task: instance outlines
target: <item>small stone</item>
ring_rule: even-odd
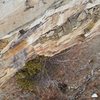
[[[90,14],[92,15],[93,13],[93,8],[89,10]]]
[[[63,30],[65,34],[69,34],[72,30],[72,27],[70,22],[68,20],[63,26]]]
[[[84,12],[83,12],[79,15],[78,20],[79,21],[80,21],[84,20],[87,16],[88,15]]]
[[[47,37],[53,36],[54,35],[54,31],[50,31],[46,36]]]
[[[63,32],[59,32],[58,35],[59,37],[63,36],[64,33]]]
[[[93,93],[91,97],[93,98],[97,98],[99,96],[95,93]]]
[[[89,0],[90,3],[93,3],[93,0]]]

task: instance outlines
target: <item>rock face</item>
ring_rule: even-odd
[[[8,100],[38,100],[36,99],[41,100],[93,100],[94,96],[97,100],[100,100],[100,45],[100,35],[98,35],[94,37],[89,41],[85,41],[72,47],[67,50],[65,50],[54,56],[47,59],[46,60],[43,66],[43,69],[33,78],[32,78],[35,84],[34,88],[32,88],[34,92],[31,93],[30,91],[23,91],[19,86],[15,76],[10,79],[7,83],[3,85],[2,90],[1,92],[0,90],[0,99],[3,100],[7,99]]]
[[[76,45],[76,44],[80,44],[84,42],[85,41],[87,42],[96,37],[100,34],[100,1],[98,0],[91,0],[93,1],[87,0],[3,0],[0,3],[1,11],[5,14],[0,14],[0,46],[1,44],[0,51],[0,84],[2,85],[20,69],[22,68],[29,59],[34,58],[37,56],[35,55],[53,56],[57,54],[66,49],[68,49]]]

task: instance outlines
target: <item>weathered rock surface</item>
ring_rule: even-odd
[[[0,50],[0,82],[1,86],[5,82],[11,77],[20,69],[22,68],[29,59],[36,57],[36,55],[55,56],[53,55],[57,54],[66,49],[68,49],[78,44],[80,44],[85,41],[87,42],[92,40],[94,38],[99,36],[100,32],[100,1],[98,0],[92,0],[92,2],[89,1],[91,0],[57,0],[59,1],[53,0],[34,0],[30,1],[26,0],[15,0],[17,1],[11,0],[5,0],[5,2],[2,0],[1,8],[0,10],[5,14],[0,14],[0,44],[1,45]],[[94,45],[94,47],[91,49],[95,48],[94,49],[93,51],[97,50]],[[8,11],[6,10],[4,9],[8,9]],[[8,6],[11,5],[13,6]]]
[[[0,93],[0,98],[3,100],[7,99],[8,100],[93,100],[93,94],[96,94],[97,96],[96,100],[100,100],[100,45],[100,35],[98,35],[94,37],[89,41],[85,41],[80,44],[78,44],[54,56],[49,58],[45,61],[44,66],[41,72],[36,75],[33,79],[34,79],[35,85],[34,92],[24,91],[20,88],[18,84],[17,85],[16,77],[11,78],[7,83],[3,85],[2,90]]]

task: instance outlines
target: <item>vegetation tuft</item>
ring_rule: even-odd
[[[15,75],[18,85],[24,90],[30,91],[34,91],[35,85],[36,85],[34,79],[33,81],[34,76],[40,72],[42,68],[45,58],[44,56],[39,56],[34,59],[27,62],[23,69],[16,73],[16,75]]]

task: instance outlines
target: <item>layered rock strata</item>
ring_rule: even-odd
[[[5,82],[11,77],[20,69],[22,68],[29,59],[34,58],[38,55],[51,56],[52,56],[59,53],[64,50],[70,48],[75,45],[81,43],[85,41],[89,41],[100,34],[100,1],[98,0],[91,0],[93,1],[87,0],[57,0],[59,1],[54,0],[48,1],[50,0],[42,0],[40,4],[41,5],[49,5],[46,7],[37,6],[36,8],[41,7],[40,9],[42,9],[39,11],[35,10],[35,12],[31,11],[35,9],[35,5],[36,5],[41,1],[34,2],[34,0],[32,0],[34,5],[29,5],[33,3],[28,3],[31,2],[27,0],[26,7],[26,8],[17,14],[18,21],[15,22],[19,22],[21,22],[20,23],[15,25],[15,27],[13,27],[10,22],[9,22],[7,21],[5,22],[10,24],[9,26],[3,25],[0,26],[6,28],[5,32],[0,28],[2,33],[0,36],[0,46],[1,44],[0,51],[0,83],[1,85]],[[9,18],[7,16],[10,15],[14,17],[15,15],[16,17],[17,10],[12,10],[12,8],[8,8],[13,11],[15,12],[13,13],[6,15],[5,21],[7,17],[8,19],[9,21],[13,20]],[[22,15],[20,19],[19,15],[25,12],[25,11],[29,12],[25,15],[23,15],[26,18],[24,22]],[[33,13],[35,17],[33,17],[32,13]],[[19,21],[22,20],[23,22]],[[20,0],[23,1],[25,0]],[[29,17],[32,16],[31,18]]]

